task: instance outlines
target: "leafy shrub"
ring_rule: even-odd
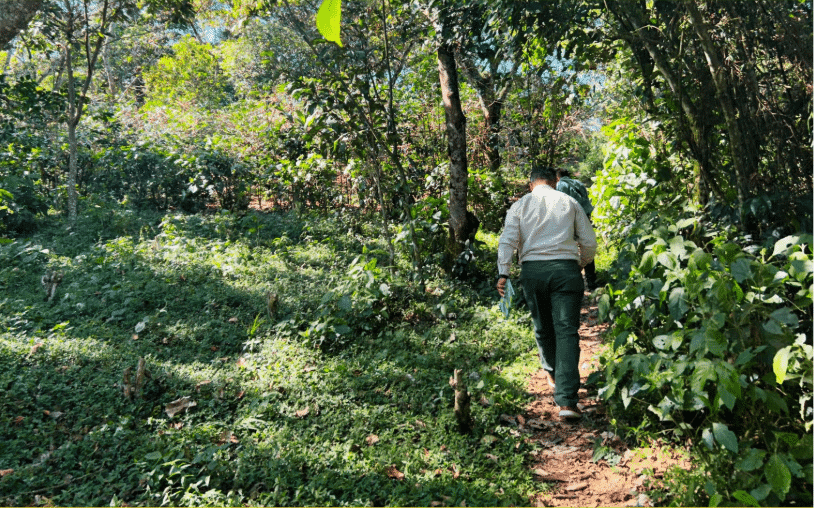
[[[334,350],[346,345],[359,335],[372,332],[377,325],[383,324],[390,317],[386,304],[386,299],[390,294],[390,286],[383,279],[383,273],[377,266],[377,259],[363,260],[357,257],[351,263],[346,272],[339,274],[321,300],[307,329],[299,334],[309,344],[324,350]]]
[[[789,237],[777,242],[773,252],[750,253],[719,235],[710,244],[701,246],[682,237],[679,231],[691,223],[689,218],[675,223],[649,216],[650,233],[633,236],[620,255],[635,259],[626,281],[612,287],[600,298],[600,314],[611,323],[612,347],[603,361],[599,395],[608,402],[613,418],[622,426],[666,434],[695,443],[695,454],[707,476],[702,492],[694,493],[715,502],[759,502],[773,505],[790,500],[810,502],[811,444],[810,426],[812,395],[810,358],[811,352],[812,255],[810,249],[811,237]],[[699,498],[690,498],[691,504],[698,504]]]
[[[596,205],[593,219],[618,254],[610,271],[612,282],[599,300],[600,317],[610,322],[609,349],[601,360],[602,368],[593,377],[616,425],[638,437],[656,434],[681,442],[692,443],[697,469],[669,477],[656,495],[657,502],[683,505],[720,504],[775,505],[785,502],[811,504],[812,446],[811,431],[812,403],[811,353],[812,335],[812,258],[810,234],[779,238],[769,235],[762,247],[733,228],[739,218],[727,219],[726,212],[713,204],[702,218],[668,173],[687,181],[691,176],[679,165],[669,173],[648,139],[629,125],[618,123],[603,129],[608,138],[605,168],[598,173],[591,194]]]

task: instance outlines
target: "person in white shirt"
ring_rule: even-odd
[[[560,408],[559,417],[566,419],[579,419],[582,413],[577,406],[579,385],[579,320],[584,288],[581,268],[593,260],[597,245],[596,236],[587,215],[575,199],[555,189],[557,184],[557,169],[544,166],[535,166],[530,173],[530,192],[512,205],[508,212],[498,246],[498,274],[497,291],[503,296],[514,252],[518,251],[521,268],[521,281],[534,325],[535,336],[542,365],[554,387],[554,400]]]

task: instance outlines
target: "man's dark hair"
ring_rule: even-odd
[[[561,168],[557,170],[557,173],[560,178],[565,177],[571,177],[571,174],[569,170],[567,169]]]
[[[538,180],[544,180],[552,182],[557,180],[557,169],[553,167],[547,166],[540,165],[536,166],[533,166],[530,173],[530,182],[534,182]]]

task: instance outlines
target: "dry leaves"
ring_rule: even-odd
[[[388,477],[394,479],[398,480],[402,480],[405,478],[405,474],[401,472],[397,469],[395,465],[391,465],[391,466],[387,468],[386,472]]]
[[[223,432],[219,436],[218,444],[221,445],[226,443],[230,443],[235,444],[239,443],[239,439],[234,435],[232,431],[227,430]]]
[[[176,415],[185,411],[189,408],[193,407],[198,404],[189,397],[190,396],[186,396],[171,402],[165,406],[165,411],[170,418],[174,417]]]

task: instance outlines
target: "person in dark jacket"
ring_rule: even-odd
[[[572,178],[570,172],[566,169],[557,169],[558,181],[556,189],[576,199],[585,212],[589,219],[594,208],[589,197],[585,185],[579,181]],[[584,266],[586,285],[589,291],[594,291],[597,287],[596,272],[595,262],[593,261]]]

